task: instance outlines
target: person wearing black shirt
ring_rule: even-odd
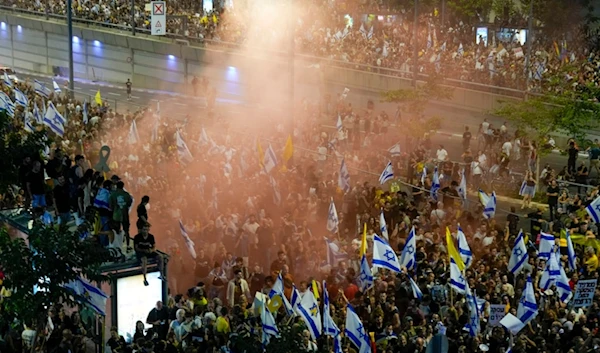
[[[153,326],[152,330],[158,335],[159,340],[165,340],[168,332],[169,324],[168,326],[169,313],[167,308],[163,305],[162,301],[158,301],[155,308],[152,309],[147,316],[146,323]]]
[[[61,174],[57,179],[58,184],[54,187],[53,194],[54,198],[55,210],[62,224],[65,224],[69,222],[71,218],[70,207],[71,203],[69,186],[65,182],[65,177]]]
[[[462,137],[463,141],[462,142],[463,147],[463,151],[465,151],[470,148],[470,142],[472,138],[472,135],[470,131],[468,126],[465,126],[465,130]]]
[[[589,171],[586,165],[585,166],[585,161],[582,161],[580,166],[577,169],[576,173],[576,177],[575,179],[577,184],[587,184],[587,179],[589,172]],[[578,194],[581,193],[581,186],[578,186]]]
[[[569,147],[567,151],[568,157],[567,169],[569,173],[571,175],[575,174],[576,168],[576,163],[578,156],[579,150],[580,149],[576,146],[575,141],[571,140],[570,142],[569,140]]]
[[[516,209],[513,205],[512,207],[511,205],[510,212],[507,216],[507,219],[509,231],[510,235],[515,235],[517,234],[520,218],[516,213]]]
[[[27,175],[27,192],[29,197],[32,201],[32,207],[35,209],[42,209],[46,207],[45,188],[46,188],[44,176],[44,172],[41,168],[41,162],[36,160],[33,163],[31,172]]]
[[[157,253],[155,239],[153,235],[149,233],[150,226],[147,222],[142,228],[139,234],[136,235],[134,239],[134,244],[136,255],[141,264],[142,272],[144,279],[144,285],[148,286],[149,284],[146,278],[148,259],[156,259],[158,263],[158,268],[160,272],[162,281],[166,281],[166,277],[164,275],[164,260],[161,254]]]
[[[542,223],[544,222],[543,215],[543,210],[539,207],[536,212],[531,213],[526,216],[530,219],[531,219],[531,233],[533,237],[537,237],[540,233],[542,229]]]
[[[30,172],[32,168],[32,162],[30,156],[26,156],[23,160],[21,165],[19,169],[19,179],[20,185],[23,190],[27,190],[27,179]],[[25,192],[25,209],[28,209],[31,203],[31,199],[29,193]]]
[[[137,207],[137,213],[138,219],[136,223],[139,232],[143,227],[148,221],[147,204],[148,204],[150,199],[149,196],[145,195],[144,197],[143,195],[141,202]]]
[[[549,208],[550,217],[550,221],[553,221],[554,219],[558,204],[559,191],[560,191],[558,186],[556,180],[552,180],[550,184],[547,189],[548,202]]]

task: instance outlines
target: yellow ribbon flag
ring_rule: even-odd
[[[102,100],[100,92],[100,90],[98,90],[95,96],[95,101],[97,105],[102,105]]]
[[[264,153],[261,145],[259,140],[257,138],[257,150],[259,162],[259,166],[261,167],[263,166],[264,158]]]
[[[460,271],[462,271],[465,269],[465,265],[461,257],[454,244],[454,241],[450,231],[448,227],[446,227],[446,236],[447,248],[449,256],[457,265]]]
[[[272,313],[277,313],[279,309],[283,304],[283,302],[281,297],[278,293],[277,295],[273,296],[266,306],[268,310]]]
[[[283,153],[283,158],[284,162],[286,162],[290,160],[292,158],[294,150],[293,146],[292,139],[291,135],[289,135],[286,142]]]
[[[320,296],[319,295],[319,289],[316,281],[314,280],[313,279],[311,284],[312,286],[312,291],[315,298],[315,299],[319,300]]]
[[[363,233],[362,238],[360,250],[360,256],[362,259],[362,256],[366,254],[367,248],[367,243],[366,239],[367,227],[366,223],[364,223]]]

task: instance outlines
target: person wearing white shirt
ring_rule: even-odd
[[[241,277],[243,277],[241,269],[236,269],[234,272],[234,279],[228,282],[227,295],[227,301],[229,306],[232,307],[241,302],[241,296],[245,296],[249,301],[250,297],[250,292],[248,284],[246,280]]]
[[[440,145],[439,148],[436,153],[436,157],[438,161],[443,162],[447,160],[448,154],[443,145]]]
[[[310,332],[308,330],[304,330],[302,333],[303,339],[302,341],[304,350],[306,352],[316,352],[318,349],[317,345],[312,341]]]
[[[510,156],[512,149],[512,144],[510,141],[506,141],[502,146],[502,148],[501,149],[504,154],[506,154],[507,157],[511,157]]]

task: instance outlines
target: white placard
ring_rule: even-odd
[[[580,280],[577,282],[574,299],[573,300],[573,308],[584,307],[588,307],[592,305],[597,284],[597,279],[591,279],[587,280]]]
[[[506,313],[506,306],[502,304],[491,304],[490,307],[489,325],[492,327],[500,326],[500,321],[505,317]]]
[[[166,35],[166,1],[151,1],[151,35]]]

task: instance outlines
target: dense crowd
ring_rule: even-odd
[[[319,298],[318,310],[324,318],[325,281],[328,289],[331,317],[341,331],[341,352],[362,351],[347,333],[350,308],[358,315],[373,347],[386,352],[506,352],[565,352],[597,349],[599,313],[597,300],[581,309],[560,301],[558,284],[547,288],[539,284],[550,258],[542,256],[543,231],[555,239],[571,291],[579,280],[597,278],[598,265],[595,217],[584,208],[595,201],[598,190],[567,204],[549,218],[541,209],[525,215],[532,222],[522,238],[518,236],[522,223],[514,209],[490,215],[487,204],[464,202],[460,188],[463,172],[469,188],[477,188],[480,172],[495,164],[478,165],[479,159],[453,164],[443,146],[433,147],[429,135],[397,147],[398,136],[389,129],[390,117],[371,108],[356,113],[343,97],[305,104],[296,118],[296,127],[289,142],[279,116],[249,112],[245,123],[216,111],[196,113],[203,119],[177,118],[164,106],[121,115],[104,106],[88,105],[51,92],[44,100],[27,81],[1,87],[12,100],[16,100],[15,88],[27,95],[29,104],[15,108],[14,127],[27,133],[23,127],[36,106],[56,109],[68,116],[63,137],[57,139],[47,155],[29,155],[20,167],[22,196],[15,200],[35,215],[49,214],[62,222],[79,224],[89,213],[100,217],[89,236],[127,258],[137,258],[142,265],[153,258],[163,259],[157,248],[170,255],[168,284],[172,294],[167,303],[157,303],[126,340],[113,328],[106,342],[112,352],[212,352],[216,350],[241,352],[239,342],[262,344],[267,315],[255,298],[258,292],[273,298],[261,301],[275,317],[274,322],[283,335],[283,327],[293,327],[291,335],[298,335],[299,350],[310,352],[337,347],[331,339],[317,338],[296,305],[295,315],[289,315],[272,292],[282,293],[290,303],[297,303],[293,296]],[[82,352],[90,335],[89,312],[57,307],[51,310],[52,334],[46,342],[46,352]],[[412,254],[414,261],[396,271],[378,268],[372,285],[364,287],[360,236],[365,225],[367,237],[366,261],[374,265],[377,238],[385,240],[397,254]],[[532,278],[539,314],[516,335],[510,335],[492,316],[492,306],[503,305],[505,313],[517,315],[528,276]],[[473,255],[461,278],[479,300],[476,310],[471,307],[472,297],[452,284],[452,261],[461,261],[452,253],[456,236],[463,256],[462,231]],[[22,323],[0,328],[2,352],[18,352],[32,343],[32,323]],[[479,156],[492,147],[503,149],[509,133],[484,121],[479,130],[485,144]],[[514,274],[508,260],[522,240],[529,257]],[[561,231],[569,229],[577,253],[576,270],[569,268],[566,243]],[[389,160],[396,176],[381,186],[377,176]],[[111,169],[104,175],[100,155],[104,145],[112,147],[109,159],[103,162]],[[323,132],[321,120],[338,121],[335,133]],[[535,145],[517,150],[530,160],[536,158]],[[335,229],[328,226],[332,220],[331,204],[336,205]],[[394,146],[388,151],[379,151],[372,142],[376,139],[379,145]],[[462,145],[470,154],[471,136]],[[45,126],[32,124],[37,131]],[[473,325],[474,309],[478,315]]]
[[[529,68],[525,67],[527,46],[520,33],[512,30],[482,36],[472,24],[460,22],[442,25],[439,12],[420,14],[417,30],[414,26],[413,14],[405,11],[388,11],[380,7],[353,7],[347,2],[315,1],[307,2],[293,12],[297,20],[294,31],[296,52],[332,60],[331,64],[394,75],[410,76],[414,70],[414,32],[417,31],[418,70],[419,74],[438,75],[450,79],[522,90],[529,88],[539,91],[553,89],[556,82],[552,79],[558,76],[564,78],[564,88],[598,83],[598,54],[585,49],[575,35],[569,42],[559,38],[549,38],[538,32],[532,47],[532,57]],[[168,14],[176,16],[170,19],[167,29],[169,33],[204,41],[208,45],[233,44],[264,48],[268,50],[287,51],[289,47],[286,16],[281,15],[289,12],[287,3],[237,5],[229,7],[226,2],[215,4],[215,10],[204,12],[199,2],[178,1],[168,4]],[[124,26],[131,26],[131,14],[129,2],[73,2],[74,17]],[[35,2],[13,1],[13,6],[33,11],[44,12],[65,14],[65,1]],[[145,10],[145,3],[137,1],[135,8],[136,27],[150,30],[150,13]],[[260,24],[257,18],[268,18]]]

